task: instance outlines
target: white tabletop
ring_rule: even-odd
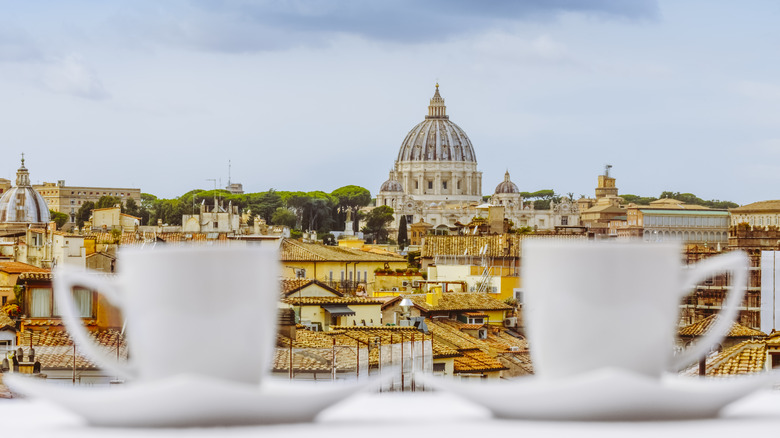
[[[89,437],[121,436],[134,437],[169,436],[226,436],[306,438],[400,436],[428,437],[449,435],[491,437],[518,436],[532,437],[547,436],[578,437],[643,437],[664,438],[702,436],[712,437],[763,436],[775,436],[780,430],[780,391],[765,390],[751,395],[725,408],[719,418],[704,420],[637,422],[556,422],[501,420],[492,418],[487,410],[454,396],[442,393],[405,393],[359,394],[323,412],[315,423],[225,428],[147,429],[96,428],[88,426],[79,418],[48,402],[35,400],[12,400],[0,401],[0,409],[4,436]]]

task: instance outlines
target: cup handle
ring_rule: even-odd
[[[122,307],[122,300],[118,291],[119,287],[116,283],[84,272],[70,272],[61,268],[55,271],[54,292],[62,319],[67,329],[79,348],[102,368],[122,377],[134,379],[137,374],[131,365],[119,362],[115,357],[100,349],[91,338],[83,325],[82,318],[78,316],[71,292],[74,286],[86,287],[101,293],[111,302]]]
[[[675,371],[685,368],[707,354],[712,345],[721,341],[726,335],[738,316],[739,306],[745,294],[747,282],[747,275],[749,260],[745,252],[741,251],[736,251],[709,258],[697,263],[688,273],[681,295],[683,297],[689,294],[696,285],[718,273],[730,271],[733,273],[730,290],[714,323],[705,335],[694,341],[689,347],[674,358],[672,368]]]

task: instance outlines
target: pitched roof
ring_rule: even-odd
[[[338,296],[343,296],[343,294],[337,290],[318,280],[314,279],[286,278],[282,280],[282,290],[283,296],[289,296],[312,285],[318,286]]]
[[[490,296],[489,294],[480,292],[447,292],[442,294],[436,305],[427,303],[425,294],[414,294],[404,296],[412,300],[412,301],[417,308],[425,312],[442,311],[477,311],[500,310],[511,310],[512,307]],[[383,308],[387,307],[398,301],[403,297],[399,296],[384,303]]]
[[[461,324],[455,321],[435,319],[426,319],[426,323],[432,335],[434,346],[438,342],[444,347],[455,350],[460,354],[454,358],[454,372],[459,373],[497,371],[508,369],[496,357],[497,352],[488,343],[460,331],[459,327]],[[437,358],[436,351],[434,347],[434,357]]]
[[[283,300],[283,302],[292,305],[312,305],[333,304],[356,305],[380,305],[384,303],[384,301],[379,299],[364,297],[341,296],[337,297],[299,297],[291,296]]]
[[[0,310],[0,330],[9,329],[15,331],[16,327],[15,323],[9,316],[5,311]]]
[[[653,209],[678,210],[711,210],[710,208],[705,206],[694,204],[687,204],[681,201],[671,198],[664,198],[653,201],[651,201],[649,206],[647,205],[638,206],[639,208],[652,210]]]
[[[433,257],[443,255],[478,255],[485,249],[484,254],[488,257],[496,258],[503,257],[512,257],[516,258],[520,256],[520,245],[525,236],[514,234],[500,234],[498,235],[479,236],[473,235],[429,236],[425,238],[421,251],[421,257]]]
[[[499,371],[509,369],[495,358],[479,350],[471,350],[462,352],[462,356],[454,358],[454,371],[457,373],[482,372]]]
[[[769,200],[763,201],[756,202],[735,208],[729,210],[734,213],[763,212],[776,212],[780,211],[780,200]]]
[[[713,314],[697,322],[681,328],[678,331],[678,335],[683,336],[701,336],[708,331],[711,326],[720,318],[719,314]],[[734,321],[726,337],[734,338],[735,337],[764,337],[767,335],[764,332],[747,327]]]
[[[724,350],[708,360],[706,371],[706,376],[729,376],[762,372],[765,371],[767,352],[770,346],[774,352],[780,347],[780,332],[776,332],[761,340],[747,340]],[[686,372],[686,374],[694,374],[698,367],[694,367]]]
[[[307,371],[312,372],[331,371],[331,363],[334,353],[334,340],[336,348],[335,353],[337,371],[353,370],[358,359],[356,349],[359,344],[363,355],[366,353],[366,346],[379,340],[379,345],[385,346],[410,341],[413,334],[419,342],[425,337],[413,327],[387,326],[359,327],[345,326],[333,328],[327,332],[317,332],[300,329],[296,331],[296,339],[292,340],[280,334],[277,339],[277,352],[274,364],[274,371],[289,370],[289,348],[293,349],[293,370],[298,371]],[[371,366],[378,366],[380,357],[379,348],[371,348],[368,352],[368,361]],[[389,357],[384,357],[383,364],[387,361]]]
[[[283,239],[281,246],[281,261],[333,261],[342,262],[363,261],[386,262],[404,262],[407,260],[403,257],[390,254],[377,254],[373,252],[343,247],[332,246],[315,243],[306,243],[290,239]]]
[[[40,268],[36,266],[24,263],[12,261],[0,261],[0,272],[4,272],[8,274],[18,274],[30,272],[51,272],[46,269]]]
[[[37,360],[41,362],[42,370],[73,369],[74,352],[73,343],[67,332],[59,330],[46,330],[42,331],[26,331],[21,334],[19,347],[21,347],[27,356],[31,342],[35,351]],[[118,330],[109,329],[90,333],[91,337],[95,340],[100,347],[116,355],[118,343],[120,360],[127,360],[127,344]],[[82,354],[76,348],[76,370],[96,369],[100,367]]]

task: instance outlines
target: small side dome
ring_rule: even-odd
[[[497,186],[495,190],[495,194],[515,194],[520,192],[518,186],[510,180],[510,176],[508,171],[506,171],[504,181]]]
[[[382,184],[380,188],[380,192],[404,192],[403,187],[400,182],[396,180],[394,176],[392,170],[390,173],[389,179]]]

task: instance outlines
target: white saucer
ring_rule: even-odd
[[[13,374],[6,374],[3,382],[13,390],[32,397],[48,400],[82,417],[91,425],[117,427],[181,427],[255,425],[313,421],[320,412],[347,397],[370,386],[371,381],[325,383],[264,381],[262,387],[216,380],[201,376],[184,375],[160,381],[128,384],[102,388],[71,387]]]
[[[668,376],[658,380],[622,370],[603,369],[564,380],[551,382],[532,377],[522,378],[512,381],[488,382],[463,382],[427,376],[419,376],[426,384],[438,389],[453,393],[489,409],[496,418],[539,420],[572,421],[635,421],[713,418],[727,405],[763,387],[769,387],[778,376],[771,373],[753,376],[730,378],[709,378],[703,379]]]

